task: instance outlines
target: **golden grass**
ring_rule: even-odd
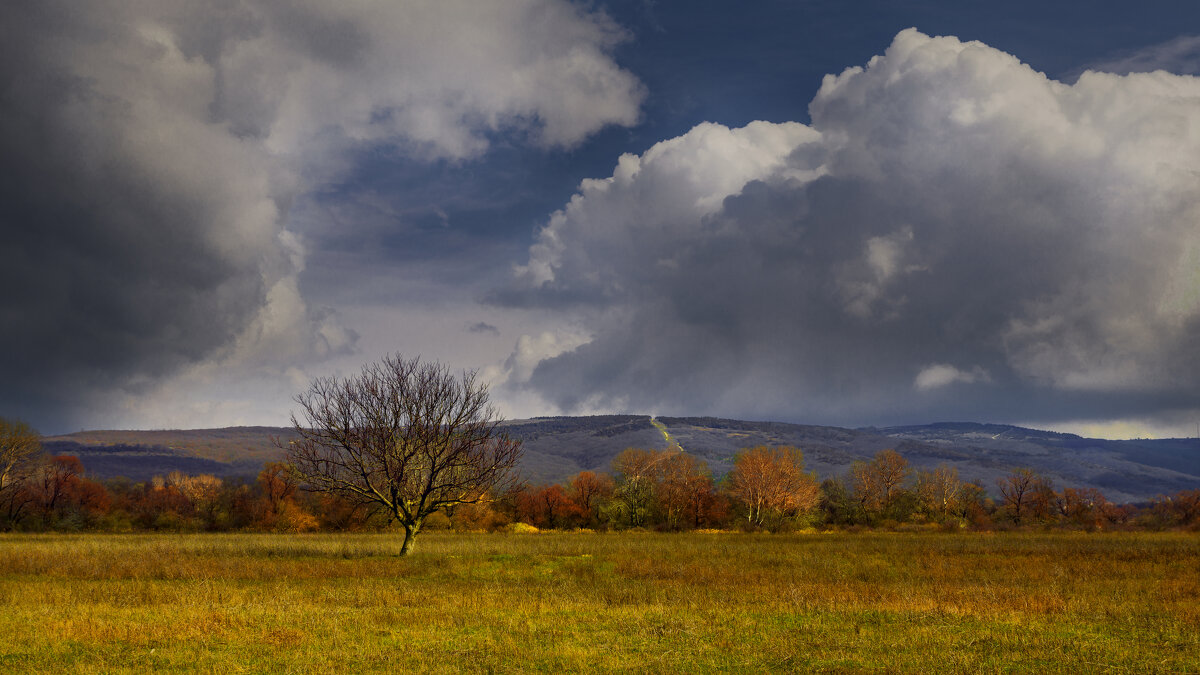
[[[893,533],[768,535],[547,533],[526,535],[426,533],[413,556],[398,559],[399,537],[387,535],[0,535],[0,672],[443,672],[677,671],[969,672],[1200,672],[1200,538],[1193,534],[897,534]]]

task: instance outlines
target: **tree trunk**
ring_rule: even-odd
[[[413,523],[407,522],[403,522],[405,534],[399,556],[405,556],[412,552],[416,536],[420,528],[420,522]]]

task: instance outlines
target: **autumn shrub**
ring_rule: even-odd
[[[422,529],[434,531],[441,530],[450,530],[452,525],[450,518],[443,512],[439,511],[430,514],[425,518]]]
[[[283,503],[274,524],[274,531],[284,533],[299,533],[317,531],[320,526],[319,520],[293,501],[288,500]]]
[[[506,514],[493,508],[492,502],[480,502],[473,504],[464,504],[456,506],[451,517],[451,525],[456,531],[471,532],[492,532],[504,529],[512,521]]]
[[[959,532],[963,529],[964,525],[961,521],[954,519],[946,519],[934,523],[939,531],[949,533]]]
[[[99,520],[97,529],[104,532],[113,533],[128,533],[133,532],[138,529],[131,515],[123,509],[113,509],[109,511]]]
[[[151,528],[158,531],[178,532],[191,531],[196,531],[200,529],[198,522],[185,518],[178,513],[172,510],[166,510],[157,514],[152,521]]]

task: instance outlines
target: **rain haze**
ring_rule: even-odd
[[[24,418],[46,434],[98,428],[193,428],[286,423],[294,396],[315,376],[356,373],[361,365],[393,352],[479,371],[506,417],[617,412],[690,415],[856,426],[959,421],[1000,422],[1113,438],[1196,436],[1200,404],[1200,4],[1173,2],[1122,3],[800,2],[711,3],[418,0],[336,3],[15,0],[0,7],[0,212],[5,262],[0,267],[0,415]]]

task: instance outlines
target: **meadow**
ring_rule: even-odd
[[[390,534],[0,535],[0,672],[565,672],[765,672],[1200,672],[1200,537],[1193,533],[807,533],[784,535],[725,533],[608,533],[472,534],[432,532],[421,535],[414,555],[397,558],[401,538]]]

